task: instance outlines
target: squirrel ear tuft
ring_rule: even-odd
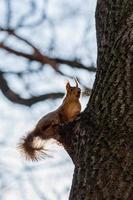
[[[78,79],[76,78],[74,78],[76,84],[76,88],[78,88]]]
[[[70,85],[69,81],[67,81],[66,86],[66,90],[69,90],[71,86]]]

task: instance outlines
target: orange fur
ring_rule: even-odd
[[[27,136],[22,138],[19,144],[19,148],[24,155],[25,155],[27,159],[36,160],[42,156],[40,155],[46,155],[46,149],[45,151],[43,142],[51,138],[58,140],[59,135],[58,134],[58,126],[63,123],[68,122],[76,118],[80,113],[81,109],[81,105],[79,100],[81,91],[76,80],[75,79],[76,85],[75,87],[71,87],[69,81],[66,85],[66,90],[67,92],[62,104],[59,108],[54,111],[49,113],[40,119],[36,125],[33,131],[30,132]]]

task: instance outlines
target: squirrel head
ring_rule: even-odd
[[[66,95],[69,99],[74,100],[79,99],[80,98],[81,90],[78,86],[78,83],[76,79],[75,80],[76,86],[74,87],[71,86],[68,80],[68,83],[67,81],[66,87],[67,95]]]

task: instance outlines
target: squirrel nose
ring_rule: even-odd
[[[82,89],[78,88],[78,92],[80,95],[81,90]]]
[[[80,91],[80,87],[79,89],[78,87],[77,96],[80,97],[81,89]]]

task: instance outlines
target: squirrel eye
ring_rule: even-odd
[[[71,90],[72,91],[73,91],[72,87]]]

